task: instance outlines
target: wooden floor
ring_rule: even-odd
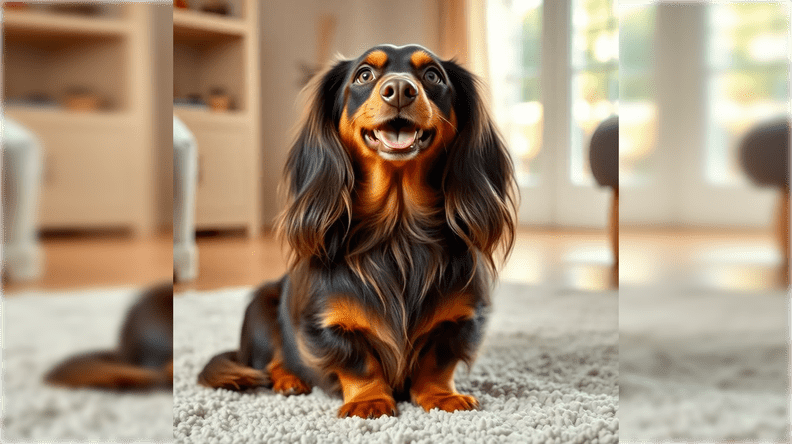
[[[37,281],[26,283],[7,282],[4,287],[5,293],[11,295],[23,291],[39,289],[46,290],[67,290],[91,287],[143,286],[172,281],[172,237],[168,234],[160,234],[149,238],[138,238],[122,235],[83,235],[43,238],[44,264],[42,277]]]
[[[279,278],[286,272],[286,257],[278,241],[270,234],[266,234],[259,238],[253,239],[242,237],[206,237],[198,239],[199,253],[199,277],[195,282],[176,285],[176,292],[190,289],[203,290],[233,286],[252,285]],[[598,288],[607,287],[609,275],[608,243],[604,233],[598,231],[582,232],[561,232],[520,230],[517,234],[514,250],[501,272],[501,278],[524,283],[537,284],[550,278],[552,267],[548,265],[564,258],[557,256],[556,251],[597,250],[603,253],[603,260],[589,264],[588,277],[591,281],[588,285]]]
[[[761,290],[784,288],[777,278],[778,249],[770,232],[725,232],[678,230],[622,230],[620,234],[620,285],[644,284],[663,281],[683,269],[695,275],[703,286],[736,290]],[[8,295],[31,289],[62,290],[102,286],[141,286],[172,279],[172,242],[169,236],[161,235],[150,239],[115,237],[82,237],[46,238],[42,241],[46,262],[44,275],[39,281],[23,284],[11,282],[4,287]],[[518,231],[514,250],[501,272],[501,279],[535,285],[549,284],[584,290],[601,290],[610,288],[610,266],[612,259],[605,231],[536,230],[522,229]],[[199,278],[193,282],[176,284],[175,291],[216,289],[227,287],[256,285],[282,276],[286,269],[285,254],[272,235],[266,234],[254,239],[241,236],[221,236],[199,237]]]

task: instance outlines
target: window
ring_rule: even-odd
[[[543,4],[541,0],[492,0],[487,3],[487,14],[489,23],[497,23],[497,26],[488,26],[488,44],[493,102],[493,111],[513,156],[517,181],[521,187],[535,186],[540,181],[541,169],[539,154],[542,148],[543,110],[540,84]]]
[[[709,72],[708,91],[709,96],[706,163],[705,176],[708,182],[716,186],[738,186],[746,182],[739,163],[739,144],[744,134],[760,121],[788,114],[789,91],[788,74],[789,70],[788,51],[789,7],[783,3],[757,3],[710,4],[707,13],[708,38],[707,51]]]
[[[657,123],[658,113],[655,94],[653,41],[655,32],[656,10],[655,5],[643,6],[629,6],[621,5],[620,10],[620,58],[619,72],[620,100],[619,106],[620,112],[619,176],[620,186],[630,186],[647,183],[651,179],[653,156],[657,142]]]
[[[610,191],[596,186],[590,172],[588,146],[591,135],[600,122],[616,112],[618,93],[618,21],[614,13],[613,0],[578,0],[574,2],[530,0],[486,0],[488,62],[493,114],[512,153],[521,194],[518,216],[522,225],[554,225],[588,227],[605,227]]]
[[[601,121],[618,112],[619,86],[619,22],[615,10],[615,0],[573,0],[571,12],[571,116],[570,171],[571,181],[576,185],[592,185],[593,181],[588,160],[588,144],[591,136]]]

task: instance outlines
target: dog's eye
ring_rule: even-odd
[[[363,84],[373,81],[375,77],[371,69],[369,68],[362,68],[357,74],[355,80],[356,83]]]
[[[439,72],[435,69],[434,68],[430,68],[425,72],[424,76],[425,80],[426,80],[431,83],[439,83],[437,84],[443,83],[442,77],[441,76]]]

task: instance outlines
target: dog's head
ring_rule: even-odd
[[[449,144],[456,134],[456,118],[452,104],[454,90],[441,60],[420,46],[380,46],[372,49],[347,65],[344,86],[339,91],[335,106],[340,107],[339,134],[346,147],[356,151],[355,155],[365,157],[375,155],[390,161],[402,162],[414,159],[425,153],[435,151],[439,146]]]
[[[482,102],[476,78],[454,61],[441,59],[419,45],[402,46],[382,45],[370,49],[355,60],[340,60],[315,79],[308,114],[290,154],[286,167],[289,204],[280,221],[281,232],[298,257],[334,257],[351,222],[356,179],[355,174],[375,162],[387,162],[395,168],[431,163],[431,184],[442,197],[441,203],[447,225],[471,247],[490,257],[496,247],[503,242],[510,250],[514,227],[513,179],[511,159]]]

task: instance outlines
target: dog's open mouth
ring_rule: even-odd
[[[366,143],[370,148],[375,149],[388,154],[405,155],[422,150],[430,144],[434,133],[434,129],[426,130],[422,129],[412,122],[403,118],[396,118],[387,122],[376,129],[371,130],[367,129],[362,130],[363,137]]]

